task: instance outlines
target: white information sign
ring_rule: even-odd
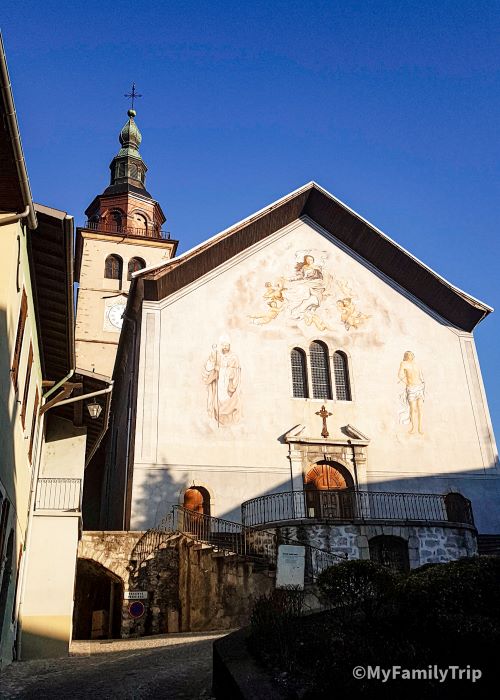
[[[283,588],[292,587],[303,590],[304,586],[305,556],[305,547],[300,545],[282,545],[278,547],[277,573],[276,580],[276,588]]]
[[[137,591],[125,591],[124,594],[124,599],[127,600],[136,600],[147,599],[148,597],[148,592],[146,591],[139,591],[135,590]]]

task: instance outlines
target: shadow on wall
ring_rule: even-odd
[[[380,492],[387,494],[434,494],[443,496],[449,493],[459,493],[471,501],[475,524],[478,533],[500,534],[500,472],[495,464],[488,469],[442,473],[370,482],[369,487],[360,488],[361,491]],[[143,494],[133,502],[137,514],[133,523],[134,529],[145,530],[155,526],[170,512],[173,505],[182,505],[184,490],[193,484],[175,483],[171,478],[166,468],[148,472],[146,481],[142,486]],[[270,490],[247,496],[251,500],[263,498],[262,507],[269,505],[275,499],[268,499],[265,504],[265,496],[293,491],[291,484],[289,479]],[[213,514],[220,518],[236,522],[242,522],[241,506],[223,511],[216,510]],[[430,506],[428,510],[430,516],[434,512]],[[387,508],[390,509],[389,498]]]

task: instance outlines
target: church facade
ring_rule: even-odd
[[[113,529],[145,530],[154,526],[174,505],[259,528],[279,525],[323,527],[322,540],[350,556],[369,556],[370,540],[385,534],[412,544],[411,566],[475,553],[475,533],[499,533],[500,469],[472,331],[492,309],[454,287],[317,184],[310,183],[182,255],[133,274],[115,368],[114,414],[108,433],[106,470],[102,488],[101,527]]]

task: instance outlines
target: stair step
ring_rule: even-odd
[[[481,555],[496,555],[500,556],[500,534],[478,534],[477,541],[478,539],[478,553]]]

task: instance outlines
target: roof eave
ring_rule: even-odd
[[[37,219],[34,207],[28,175],[21,142],[19,127],[14,102],[2,35],[0,34],[0,80],[2,99],[5,111],[10,137],[13,154],[18,176],[18,181],[21,192],[22,200],[25,206],[29,208],[27,219],[29,229],[37,229]]]

